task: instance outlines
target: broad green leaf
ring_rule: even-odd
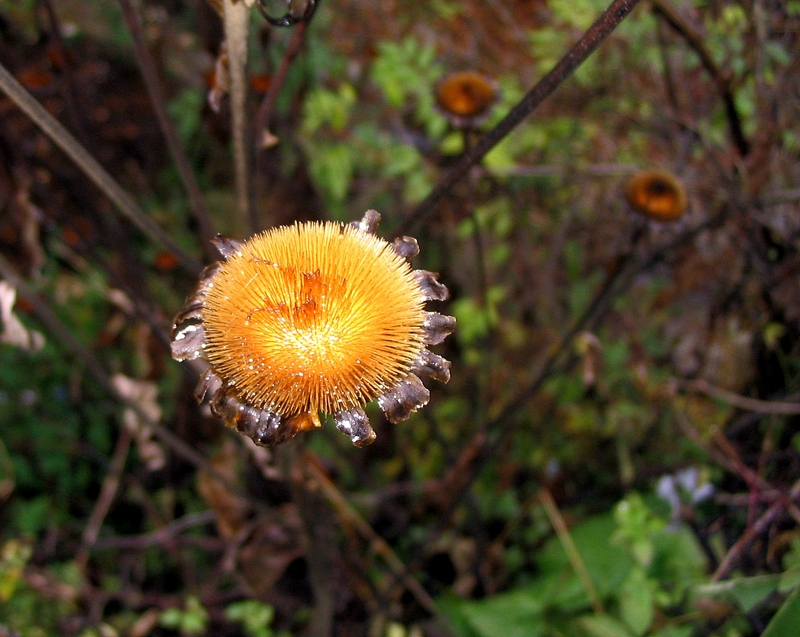
[[[652,623],[654,612],[654,600],[652,583],[648,580],[645,570],[640,567],[634,567],[628,575],[619,591],[620,614],[626,625],[637,635],[643,635]]]
[[[579,618],[576,623],[585,633],[591,637],[632,637],[632,633],[619,621],[611,616],[607,615],[590,615]]]
[[[760,637],[797,637],[800,626],[800,588],[796,588],[792,594],[787,598],[770,622]]]
[[[760,603],[770,594],[776,590],[781,576],[777,574],[751,577],[743,577],[698,587],[697,592],[702,595],[713,596],[727,596],[733,599],[744,612],[748,612]]]

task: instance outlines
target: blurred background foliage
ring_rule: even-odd
[[[458,318],[457,334],[439,349],[453,362],[453,381],[434,390],[430,406],[407,422],[393,427],[374,414],[376,444],[358,450],[330,427],[275,450],[258,449],[228,431],[194,402],[192,373],[170,360],[166,331],[194,281],[170,251],[143,237],[11,101],[0,98],[0,252],[36,293],[0,288],[0,636],[293,635],[517,637],[796,637],[800,620],[800,6],[798,0],[644,0],[584,65],[462,180],[413,233],[423,247],[415,265],[438,272],[453,294],[444,309]],[[285,53],[297,48],[268,113],[267,131],[247,131],[254,148],[252,183],[256,229],[307,219],[357,220],[368,207],[382,212],[381,233],[389,237],[481,134],[491,129],[564,54],[605,8],[604,0],[437,0],[433,2],[325,0],[307,26],[277,29],[252,12],[248,74],[250,122],[278,76]],[[0,63],[80,140],[181,248],[202,260],[201,230],[160,132],[119,2],[0,0]],[[236,213],[229,108],[221,71],[222,20],[204,0],[143,0],[132,3],[214,230],[243,239],[254,223]],[[462,69],[487,76],[498,96],[483,121],[460,128],[436,102],[436,89],[443,76]],[[636,214],[624,197],[626,182],[637,170],[665,170],[686,191],[686,212],[668,224]],[[43,304],[76,344],[42,320]],[[87,360],[97,361],[108,382],[99,382]],[[152,428],[142,412],[174,435]]]

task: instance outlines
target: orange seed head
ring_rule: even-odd
[[[496,98],[496,92],[490,81],[480,73],[473,71],[462,71],[450,74],[439,83],[436,89],[436,100],[439,106],[446,112],[458,118],[476,118],[486,113]]]
[[[668,172],[655,170],[646,170],[634,174],[626,185],[625,194],[626,200],[634,210],[656,221],[666,222],[678,220],[685,212],[687,204],[686,192],[681,183]]]
[[[251,404],[287,417],[306,412],[334,413],[364,405],[397,384],[409,371],[414,360],[425,347],[423,330],[425,297],[407,261],[396,254],[385,240],[347,225],[312,222],[272,229],[251,238],[221,264],[208,293],[202,313],[206,337],[205,355],[217,371]]]

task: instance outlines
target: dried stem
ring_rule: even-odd
[[[108,196],[121,212],[126,217],[148,237],[157,244],[161,244],[175,255],[185,270],[195,276],[199,274],[201,267],[196,260],[181,249],[170,236],[149,218],[138,206],[133,199],[72,135],[69,131],[36,101],[2,64],[0,64],[0,89],[29,117],[33,120],[54,143],[71,158],[86,175]]]
[[[309,474],[319,486],[325,496],[341,517],[354,526],[375,552],[381,555],[389,567],[392,573],[406,588],[415,598],[424,610],[444,622],[442,617],[433,600],[427,592],[411,575],[408,571],[405,564],[400,560],[391,548],[350,504],[327,476],[314,456],[307,452],[306,457],[306,465]]]
[[[249,190],[249,153],[247,141],[247,125],[246,120],[247,90],[246,67],[250,9],[245,3],[232,0],[223,0],[223,12],[225,36],[228,53],[230,80],[231,117],[237,205],[241,221],[248,225],[250,233],[255,232]]]
[[[144,40],[140,20],[130,0],[118,0],[121,6],[124,18],[134,44],[134,52],[145,82],[152,105],[169,150],[187,194],[195,217],[206,256],[211,262],[217,258],[217,254],[211,243],[214,233],[212,223],[193,172],[191,168],[183,145],[180,140],[174,123],[167,110],[165,95],[154,60]]]
[[[639,0],[614,0],[606,10],[550,72],[546,74],[496,126],[482,137],[477,142],[442,179],[436,187],[414,211],[402,220],[394,234],[398,236],[406,233],[415,225],[422,222],[433,212],[437,205],[460,179],[525,118],[539,106],[614,30],[639,2]]]
[[[539,498],[550,521],[574,570],[578,576],[596,614],[603,614],[605,611],[600,598],[577,548],[570,534],[566,524],[549,490],[545,488],[540,493]]]
[[[132,410],[140,421],[149,426],[162,441],[181,457],[217,480],[229,490],[250,502],[259,512],[271,515],[271,511],[261,502],[249,496],[217,471],[202,455],[160,423],[156,421],[143,411],[140,405],[121,393],[113,383],[100,362],[82,343],[75,338],[70,330],[63,324],[50,307],[41,300],[5,257],[0,254],[0,275],[17,289],[20,295],[30,303],[35,314],[51,334],[57,338],[77,358],[85,365],[87,370],[100,386],[119,403]]]
[[[268,127],[277,97],[286,80],[291,65],[297,57],[303,44],[305,33],[309,23],[304,21],[297,24],[278,68],[272,77],[267,92],[258,108],[253,127],[254,137],[257,147],[257,152],[264,147],[264,138],[269,135]]]
[[[767,401],[746,397],[712,385],[703,379],[690,381],[678,381],[678,386],[692,392],[701,393],[722,401],[743,410],[772,415],[800,415],[800,403]]]
[[[292,486],[292,496],[302,519],[306,538],[306,558],[308,565],[309,577],[314,599],[308,630],[308,637],[331,637],[334,621],[336,591],[335,580],[330,576],[334,570],[337,554],[335,519],[323,495],[316,489],[310,489],[308,477],[310,473],[305,455],[303,440],[297,444],[280,446],[277,451],[284,467],[284,474],[289,480]]]
[[[193,527],[208,524],[216,520],[216,514],[212,511],[206,511],[199,513],[185,515],[156,530],[146,534],[135,536],[102,538],[95,542],[95,547],[100,548],[133,549],[143,550],[149,547],[171,542],[176,535],[185,530]]]
[[[102,485],[101,490],[85,527],[82,539],[82,544],[76,556],[76,561],[82,570],[86,568],[89,552],[97,540],[101,526],[116,496],[132,440],[131,430],[124,426],[120,428],[110,467]]]
[[[779,502],[769,507],[765,513],[752,525],[745,532],[731,548],[722,561],[712,577],[712,581],[716,582],[726,577],[733,567],[735,562],[746,547],[775,520],[784,510],[783,503]],[[800,480],[793,485],[789,495],[792,500],[800,496]]]
[[[703,66],[712,78],[723,101],[732,139],[738,151],[743,158],[749,151],[749,144],[744,134],[740,116],[737,110],[733,93],[730,73],[722,71],[716,64],[711,54],[704,45],[702,36],[684,19],[673,5],[667,0],[652,0],[655,14],[665,20],[668,25],[680,35],[699,57]]]
[[[61,71],[64,80],[60,86],[67,112],[78,138],[82,143],[86,144],[88,139],[80,111],[77,106],[78,101],[75,95],[75,85],[68,51],[61,33],[61,28],[58,17],[53,5],[53,0],[44,0],[43,4],[50,23],[50,33],[63,64]]]

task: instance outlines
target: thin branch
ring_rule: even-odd
[[[53,0],[44,0],[43,4],[50,23],[50,33],[57,51],[62,61],[61,73],[63,77],[60,87],[68,115],[79,139],[82,143],[87,144],[88,139],[81,115],[77,105],[77,101],[75,93],[76,88],[72,71],[69,53],[61,33],[61,28],[58,17],[53,5]]]
[[[699,57],[703,66],[712,78],[723,101],[732,139],[738,151],[743,158],[749,151],[749,143],[744,134],[741,119],[737,110],[733,93],[730,72],[724,72],[718,67],[711,54],[704,45],[702,36],[684,19],[673,5],[667,0],[651,0],[655,14],[664,19],[667,24],[681,36]]]
[[[570,50],[522,99],[494,128],[479,139],[475,146],[471,148],[443,178],[436,187],[414,211],[401,221],[394,234],[398,236],[405,233],[432,214],[437,205],[450,191],[457,182],[495,146],[544,101],[614,30],[639,2],[639,0],[614,0],[611,4]]]
[[[153,241],[164,246],[176,256],[184,269],[193,275],[198,275],[201,269],[200,263],[180,248],[171,237],[148,217],[138,206],[133,199],[74,137],[70,132],[35,100],[4,66],[0,63],[0,88],[28,117],[32,119],[53,142],[75,162],[78,166],[106,195],[117,206],[121,213]]]
[[[320,488],[326,498],[336,510],[340,516],[354,526],[375,552],[382,556],[392,573],[406,588],[415,598],[422,608],[432,615],[438,617],[444,621],[435,603],[428,593],[413,577],[408,571],[405,565],[386,542],[364,519],[349,503],[321,468],[318,460],[311,454],[307,452],[306,457],[307,461],[306,466],[310,475]]]
[[[767,401],[746,397],[715,386],[702,379],[690,381],[677,381],[679,387],[686,390],[704,394],[722,401],[743,410],[759,413],[775,415],[800,415],[800,403],[788,402]]]
[[[234,2],[234,0],[222,0],[225,37],[229,59],[231,120],[236,188],[236,199],[240,218],[249,228],[250,233],[256,232],[253,221],[249,191],[249,170],[246,115],[247,95],[246,67],[250,9],[245,2]]]
[[[118,402],[133,411],[139,419],[152,429],[155,434],[178,455],[196,467],[206,472],[233,493],[245,499],[261,513],[272,516],[272,511],[260,501],[250,496],[231,482],[211,465],[205,457],[159,422],[153,419],[143,411],[140,405],[121,393],[111,380],[104,368],[91,351],[84,346],[61,321],[48,305],[44,303],[4,256],[0,255],[0,275],[17,289],[18,293],[30,303],[36,316],[48,330],[53,335],[84,364],[88,372],[103,389]]]
[[[136,536],[114,537],[100,539],[93,545],[97,548],[143,549],[170,541],[178,534],[187,529],[197,526],[201,526],[215,521],[216,515],[212,510],[198,513],[185,515],[156,530],[146,534]]]
[[[132,440],[131,430],[124,426],[120,428],[110,467],[102,485],[101,490],[85,527],[82,539],[82,544],[75,558],[81,570],[85,569],[88,558],[89,552],[97,540],[103,521],[108,513],[117,493],[129,451]]]
[[[545,488],[540,492],[539,498],[550,521],[574,570],[578,576],[596,614],[601,614],[605,612],[602,602],[587,570],[583,560],[570,534],[566,524],[549,490]]]
[[[779,502],[774,504],[751,526],[746,531],[729,550],[712,577],[712,582],[719,581],[727,576],[742,552],[758,535],[765,531],[768,526],[784,511],[783,503]],[[789,495],[791,499],[797,498],[800,494],[800,480],[793,485]]]
[[[265,147],[264,141],[270,135],[268,128],[274,106],[281,89],[285,83],[291,65],[297,57],[302,47],[306,30],[309,23],[304,21],[297,24],[278,68],[271,78],[267,92],[258,108],[254,122],[253,129],[257,152]]]
[[[211,243],[214,233],[212,223],[184,148],[178,135],[175,125],[166,108],[166,99],[154,60],[144,40],[140,20],[130,0],[118,0],[121,6],[123,15],[134,44],[134,52],[148,91],[149,97],[169,150],[185,189],[200,232],[204,251],[208,259],[213,261],[217,258],[216,251]]]

